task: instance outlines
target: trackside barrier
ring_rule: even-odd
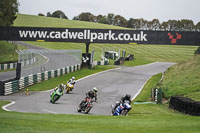
[[[6,64],[0,64],[0,70],[7,70],[12,69],[16,69],[17,63],[8,63]]]
[[[65,74],[79,70],[80,70],[81,66],[81,64],[76,64],[78,65],[71,66],[64,68],[58,69],[56,70],[46,71],[42,73],[38,73],[33,75],[29,75],[26,77],[22,77],[18,80],[16,80],[4,83],[4,95],[8,95],[16,92],[20,90],[36,83],[38,83],[45,80],[49,80],[49,79],[57,77]]]
[[[115,60],[114,65],[120,65],[124,63],[124,57],[119,57],[119,58]]]
[[[107,51],[106,53],[105,51],[105,56],[106,58],[115,60],[119,57],[119,53],[115,51]]]
[[[162,89],[160,88],[152,88],[152,95],[151,93],[152,97],[152,100],[156,102],[158,104],[162,104]]]
[[[95,61],[93,62],[94,66],[101,65],[108,65],[109,64],[109,60],[106,60],[102,61]]]
[[[192,100],[192,99],[184,97],[177,96],[173,96],[170,98],[169,107],[170,108],[171,108],[180,112],[191,115],[196,116],[200,116],[200,102]]]
[[[129,54],[125,59],[125,61],[130,61],[134,59],[134,55],[133,54]]]
[[[12,69],[16,69],[17,65],[17,63],[8,63],[4,64],[0,64],[0,70],[7,70]],[[32,64],[36,61],[35,56],[34,58],[27,60],[26,60],[23,62],[21,62],[22,66],[24,66]]]
[[[90,66],[90,68],[93,68],[98,65],[108,65],[109,64],[109,60],[107,58],[103,58],[105,59],[101,61],[94,61]]]

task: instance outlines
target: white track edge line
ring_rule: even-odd
[[[107,72],[114,70],[121,69],[121,67],[117,68],[111,69],[108,70],[96,73],[86,76],[75,81],[77,81],[78,82],[82,80],[96,75]],[[53,90],[54,89],[50,89],[51,90],[43,91],[41,92],[49,92]]]
[[[3,106],[2,109],[9,112],[10,110],[6,108],[16,103],[15,101],[9,101],[12,102],[8,104]]]
[[[43,110],[43,111],[54,114],[58,114],[55,112],[44,109]]]
[[[132,101],[138,96],[143,89],[146,84],[152,76],[148,78],[138,91],[131,100]]]
[[[108,72],[114,70],[121,69],[121,67],[117,68],[111,69],[104,71],[92,74],[77,80],[77,82],[90,77],[103,73]]]

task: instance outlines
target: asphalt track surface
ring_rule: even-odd
[[[126,94],[131,94],[132,98],[136,96],[141,89],[148,80],[150,78],[154,75],[165,71],[171,66],[175,63],[158,62],[154,63],[140,66],[132,67],[122,67],[104,72],[91,76],[89,76],[80,80],[75,84],[75,88],[71,94],[65,94],[54,104],[50,103],[50,95],[51,91],[37,92],[30,92],[30,96],[26,96],[25,93],[19,93],[13,94],[9,96],[0,96],[0,99],[15,101],[16,103],[4,108],[11,111],[23,112],[42,113],[65,114],[81,114],[77,112],[78,105],[85,97],[85,93],[92,89],[94,87],[98,87],[98,102],[94,103],[94,107],[92,109],[89,114],[92,115],[110,115],[111,109],[111,105],[115,103],[115,101],[119,99]]]

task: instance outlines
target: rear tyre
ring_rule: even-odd
[[[67,88],[66,93],[68,94],[70,90],[71,89]]]
[[[121,113],[122,116],[124,116],[125,112],[125,110],[122,110]]]

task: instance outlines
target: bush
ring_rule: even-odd
[[[195,55],[200,54],[200,45],[195,52]]]

